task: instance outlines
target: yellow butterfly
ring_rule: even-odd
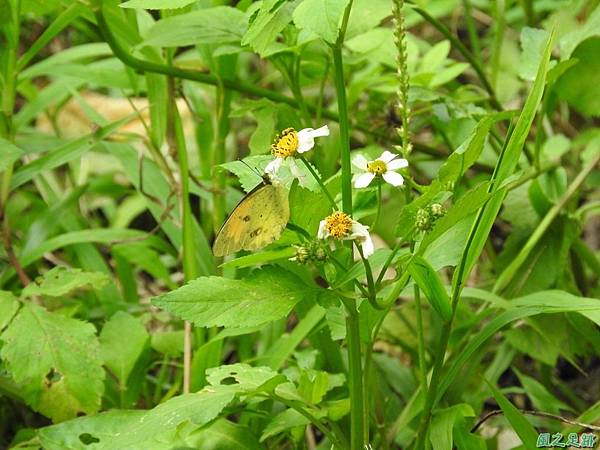
[[[217,235],[213,245],[213,252],[215,256],[223,256],[242,250],[258,250],[277,240],[285,228],[290,216],[288,195],[286,189],[277,181],[273,181],[268,174],[263,174],[261,183],[247,193],[234,209],[222,226]]]

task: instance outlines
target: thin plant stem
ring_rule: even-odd
[[[476,27],[473,19],[472,12],[472,6],[470,0],[462,0],[463,5],[464,9],[465,19],[466,24],[472,51],[474,57],[481,65],[481,49]]]
[[[193,220],[189,196],[189,169],[187,152],[181,119],[176,103],[175,86],[175,81],[172,77],[168,77],[168,89],[169,95],[168,100],[169,120],[167,130],[167,139],[172,151],[177,155],[181,181],[180,188],[180,200],[182,219],[182,245],[184,277],[186,282],[198,277],[195,242],[193,231]],[[184,357],[183,380],[183,393],[189,393],[191,384],[192,330],[191,323],[185,321],[184,326]]]
[[[418,356],[419,370],[418,369],[419,377],[419,381],[424,392],[427,388],[427,371],[425,355],[425,347],[423,323],[421,298],[419,286],[415,283],[414,288],[414,297],[417,327]]]
[[[334,211],[337,210],[337,205],[335,201],[324,184],[321,178],[310,164],[305,158],[304,156],[300,155],[299,158],[307,168],[311,174],[318,184],[321,190],[326,197]]]
[[[352,214],[352,196],[351,173],[350,150],[349,125],[343,68],[342,51],[342,47],[337,45],[333,47],[333,57],[336,89],[339,114],[340,144],[341,177],[342,207],[343,211],[347,214]]]
[[[346,310],[346,330],[348,350],[350,402],[350,420],[351,424],[350,439],[350,450],[363,450],[368,441],[368,422],[364,418],[369,416],[364,394],[363,373],[360,336],[360,324],[356,301],[352,299],[343,299]],[[353,2],[350,0],[345,9],[336,43],[332,45],[334,72],[334,79],[337,97],[340,133],[340,154],[342,178],[341,186],[342,198],[342,209],[347,215],[352,215],[352,194],[350,152],[349,121],[343,65],[342,49],[346,30]]]
[[[376,180],[378,181],[377,186],[376,197],[377,207],[375,216],[371,225],[371,229],[374,230],[377,225],[380,216],[382,203],[382,185],[380,180]]]

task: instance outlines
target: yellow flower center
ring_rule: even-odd
[[[325,219],[325,226],[330,235],[337,239],[340,239],[347,236],[350,232],[352,228],[352,220],[350,216],[340,211],[336,211]]]
[[[281,132],[281,134],[276,137],[274,142],[271,147],[271,152],[273,156],[282,158],[292,156],[296,153],[299,144],[298,135],[296,131],[292,128],[287,128]]]
[[[367,170],[371,173],[372,173],[376,175],[380,175],[384,174],[387,170],[387,166],[385,162],[381,160],[377,160],[367,163]]]

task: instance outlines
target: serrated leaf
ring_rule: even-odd
[[[227,6],[218,6],[212,8],[197,10],[160,20],[153,25],[147,32],[147,37],[140,45],[167,47],[174,47],[204,44],[216,44],[239,43],[246,29],[246,21],[243,11]]]
[[[214,326],[231,327],[248,327],[267,323],[285,317],[299,301],[319,295],[319,289],[307,285],[292,273],[272,267],[268,267],[254,272],[244,280],[235,280],[213,276],[197,278],[186,285],[165,295],[153,298],[152,303],[156,306],[164,309],[183,319],[191,321],[197,326],[208,327]]]
[[[11,292],[5,291],[0,291],[0,332],[8,325],[18,310],[19,308],[19,303],[17,298]]]
[[[22,292],[22,297],[28,297],[36,295],[42,295],[54,297],[60,297],[82,288],[100,288],[110,280],[106,274],[98,272],[86,272],[79,269],[73,269],[60,266],[53,268],[41,277],[25,287]]]
[[[17,316],[0,337],[4,343],[0,353],[16,383],[21,386],[25,400],[34,409],[58,422],[72,418],[82,413],[93,414],[99,410],[104,386],[104,374],[98,341],[95,334],[95,328],[90,324],[55,313],[48,312],[44,308],[31,304],[25,304]]]
[[[272,389],[278,384],[287,380],[269,367],[263,366],[255,367],[242,363],[225,365],[213,368],[207,370],[206,378],[208,383],[212,386],[217,387],[228,386],[237,391],[247,393],[260,391],[266,389]]]
[[[137,448],[136,445],[162,433],[175,429],[182,424],[188,422],[197,425],[204,425],[215,419],[221,412],[235,397],[236,389],[228,386],[212,386],[195,393],[185,394],[174,397],[142,415],[138,420],[130,424],[126,432],[108,436],[104,441],[103,448]]]
[[[349,0],[304,0],[296,9],[293,14],[294,22],[298,28],[305,29],[314,33],[327,42],[332,44],[336,42],[344,12]]]
[[[140,320],[123,311],[119,311],[112,316],[109,321],[105,323],[99,337],[102,355],[105,365],[117,378],[123,386],[126,385],[129,375],[133,369],[137,360],[147,346],[149,336]]]

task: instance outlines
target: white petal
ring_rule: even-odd
[[[388,165],[387,166],[388,170],[395,170],[403,168],[408,167],[408,162],[406,159],[400,158],[402,159],[395,159],[386,164]]]
[[[375,177],[375,174],[369,172],[365,172],[357,177],[354,183],[355,188],[363,188],[368,186]]]
[[[296,161],[293,157],[289,157],[287,163],[291,173],[293,177],[298,179],[299,183],[302,187],[306,187],[307,179],[307,174],[301,170]]]
[[[283,158],[276,157],[278,158],[276,158],[270,162],[269,162],[265,168],[265,172],[274,175],[276,175],[280,168],[283,162]]]
[[[305,134],[313,138],[329,136],[330,132],[330,131],[327,125],[325,125],[317,129],[309,128],[303,129],[298,132],[298,135],[305,135]]]
[[[370,257],[374,252],[374,245],[370,235],[368,235],[361,244],[363,255],[366,258]]]
[[[318,230],[317,237],[320,239],[326,239],[329,235],[329,234],[326,228],[326,220],[321,220],[319,224],[319,228]]]
[[[357,238],[365,238],[370,236],[368,231],[369,227],[364,225],[359,222],[353,220],[352,223],[350,238],[354,239]]]
[[[385,150],[379,158],[376,158],[387,163],[391,162],[392,160],[398,156],[398,155]]]
[[[318,137],[329,136],[329,129],[327,125],[326,125],[317,129],[308,128],[298,131],[298,146],[297,153],[303,153],[308,151],[314,147],[314,138]]]
[[[362,155],[357,155],[354,159],[353,157],[352,163],[358,168],[362,170],[367,170],[367,166],[368,162],[366,158]]]
[[[384,180],[388,183],[394,186],[400,186],[404,184],[404,178],[399,174],[395,172],[391,171],[386,171],[383,175]]]

